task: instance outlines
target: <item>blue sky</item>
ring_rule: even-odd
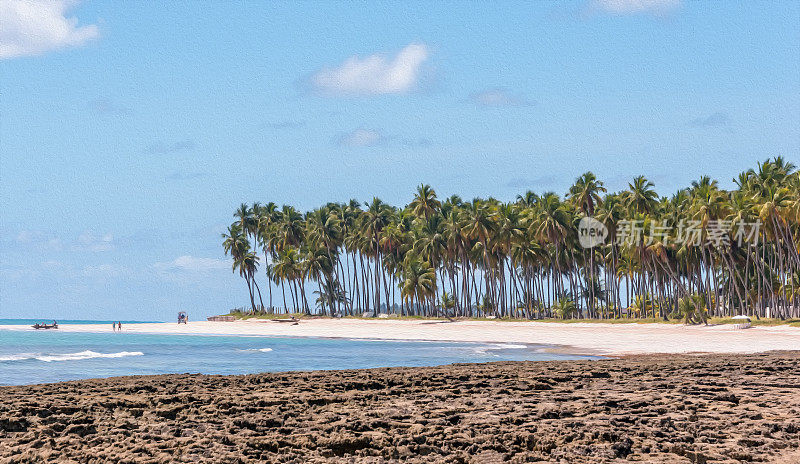
[[[591,169],[613,190],[622,189],[634,175],[647,175],[665,195],[705,174],[730,187],[732,176],[775,154],[800,163],[800,2],[684,2],[677,0],[580,0],[566,3],[362,2],[35,2],[11,0],[0,5],[0,317],[35,317],[171,320],[181,308],[200,318],[246,304],[247,290],[223,256],[219,237],[240,201],[290,203],[305,211],[330,200],[381,198],[398,206],[409,202],[416,185],[429,182],[441,196],[490,196],[509,201],[524,190],[564,192],[576,176]]]

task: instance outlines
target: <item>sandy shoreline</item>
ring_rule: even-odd
[[[651,355],[596,361],[505,362],[431,367],[276,373],[239,376],[174,375],[122,377],[0,388],[0,464],[28,462],[231,463],[283,462],[300,463],[459,463],[544,462],[603,463],[633,461],[655,463],[755,462],[797,463],[800,455],[800,351],[744,355],[716,354],[699,356]]]
[[[297,325],[260,320],[229,322],[194,321],[188,324],[162,323],[125,324],[122,331],[130,333],[217,335],[285,336],[399,340],[419,340],[560,345],[563,349],[576,353],[612,355],[703,352],[708,353],[752,353],[779,350],[800,350],[800,328],[786,326],[768,327],[755,327],[744,330],[734,329],[732,325],[703,326],[687,326],[675,324],[643,324],[561,323],[520,321],[471,321],[445,322],[421,320],[308,319]],[[63,324],[58,329],[62,332],[111,332],[111,326]],[[20,326],[0,326],[0,330],[28,330]]]

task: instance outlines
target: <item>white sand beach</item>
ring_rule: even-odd
[[[689,326],[676,324],[636,323],[621,324],[484,321],[462,321],[452,322],[428,320],[403,320],[323,319],[302,319],[299,324],[261,320],[226,322],[193,321],[187,324],[165,323],[124,324],[123,331],[133,333],[323,337],[362,339],[454,341],[558,345],[573,353],[616,355],[656,353],[751,353],[775,350],[800,350],[800,328],[783,326],[736,329],[731,325]],[[63,324],[58,330],[67,332],[86,332],[111,331],[111,326]],[[22,330],[20,326],[0,326],[0,329]]]

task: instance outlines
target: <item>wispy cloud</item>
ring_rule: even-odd
[[[25,281],[30,282],[41,277],[43,274],[56,275],[60,277],[71,276],[72,272],[70,268],[60,261],[54,260],[47,260],[38,264],[31,259],[27,259],[24,263],[13,263],[0,261],[0,275],[4,282],[17,281]]]
[[[53,253],[68,249],[75,251],[81,251],[102,252],[114,250],[116,246],[115,237],[110,233],[98,234],[89,230],[83,232],[77,238],[71,237],[63,238],[38,231],[22,230],[13,237],[13,246],[23,249],[30,252]],[[2,246],[9,246],[5,244]]]
[[[98,26],[94,25],[78,26],[78,20],[74,17],[67,17],[67,12],[75,2],[70,0],[2,0],[0,4],[0,59],[39,55],[52,50],[79,46],[99,36]]]
[[[37,231],[21,230],[16,236],[14,240],[17,245],[24,246],[31,249],[43,252],[51,252],[60,251],[63,246],[63,242],[60,238],[46,235]]]
[[[620,15],[637,14],[651,14],[659,16],[672,12],[681,5],[681,0],[590,0],[590,7],[602,11],[612,14]]]
[[[220,270],[230,270],[231,266],[230,262],[221,259],[197,257],[185,255],[177,258],[172,261],[166,262],[157,262],[152,266],[158,271],[167,273],[182,272],[194,272],[203,273]]]
[[[151,145],[145,150],[149,153],[154,154],[167,154],[190,150],[195,148],[195,144],[192,140],[187,139],[169,143],[160,142]]]
[[[108,98],[99,98],[91,102],[90,106],[99,113],[107,115],[118,116],[122,116],[130,114],[130,110],[125,106],[115,102]]]
[[[729,125],[730,121],[726,113],[720,112],[716,112],[706,116],[697,118],[689,122],[688,125],[691,127],[701,128],[714,127],[721,127]]]
[[[113,278],[122,275],[130,276],[134,274],[131,270],[121,265],[109,263],[83,266],[67,263],[54,259],[48,259],[38,264],[30,260],[23,264],[0,263],[0,275],[13,280],[26,279],[30,280],[41,279],[56,280],[61,281],[77,279],[83,281],[84,278],[101,279]]]
[[[120,276],[126,271],[122,266],[111,264],[100,264],[98,265],[88,265],[83,267],[80,272],[83,277],[100,278],[110,278]]]
[[[426,45],[419,43],[412,43],[400,50],[395,56],[390,58],[383,54],[375,54],[365,57],[353,56],[349,58],[339,66],[330,68],[323,68],[312,76],[310,81],[312,86],[323,95],[336,96],[358,96],[405,93],[415,89],[418,84],[422,71],[424,62],[429,58],[430,52]]]
[[[101,235],[97,235],[90,231],[83,232],[78,238],[74,248],[96,252],[102,252],[114,250],[114,238],[112,234],[108,233]]]
[[[336,139],[337,145],[348,147],[368,147],[380,145],[385,143],[386,139],[382,133],[376,130],[370,129],[360,128],[341,135]]]
[[[535,103],[521,94],[515,93],[503,88],[495,88],[486,90],[472,94],[471,99],[479,105],[486,107],[513,107],[530,106]]]
[[[408,148],[425,148],[433,145],[433,141],[425,137],[405,137],[394,135],[387,135],[381,130],[362,127],[349,132],[343,133],[334,139],[336,144],[343,147],[373,147],[391,144],[397,146]]]

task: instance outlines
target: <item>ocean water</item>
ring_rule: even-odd
[[[302,337],[223,336],[146,334],[105,332],[92,333],[66,332],[54,330],[38,331],[21,327],[0,331],[0,385],[20,385],[114,376],[175,373],[242,374],[276,371],[348,369],[399,366],[429,366],[455,363],[512,360],[590,359],[590,356],[548,353],[545,345],[334,339]]]
[[[86,325],[95,324],[102,325],[104,324],[110,326],[113,322],[132,323],[159,322],[161,321],[134,321],[130,320],[128,321],[124,320],[120,321],[90,320],[56,320],[60,324],[75,324]],[[17,325],[30,326],[37,323],[44,323],[51,324],[54,320],[45,318],[41,319],[4,319],[0,318],[0,326],[7,325]]]

